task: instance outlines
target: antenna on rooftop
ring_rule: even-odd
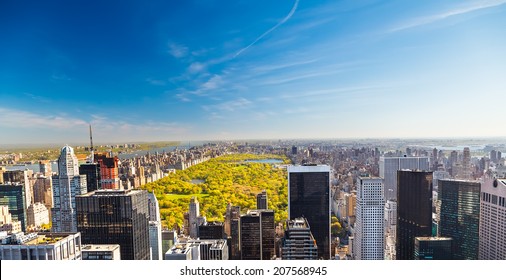
[[[92,128],[90,123],[89,127],[90,139],[90,152],[91,154],[90,159],[91,163],[94,163],[94,152],[92,136]]]

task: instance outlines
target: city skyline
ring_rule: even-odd
[[[506,23],[506,1],[426,1],[418,3],[404,3],[400,1],[313,1],[286,0],[273,3],[267,1],[183,2],[152,1],[148,3],[79,1],[70,4],[58,1],[20,3],[8,2],[0,3],[0,37],[4,43],[0,47],[0,118],[1,144],[24,143],[85,143],[88,136],[87,125],[92,123],[96,139],[106,141],[142,141],[316,138],[465,137],[505,137],[500,130],[500,119],[494,116],[494,104],[504,103],[506,86],[501,74],[506,71],[506,40],[502,26]]]

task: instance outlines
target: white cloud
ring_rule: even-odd
[[[255,44],[264,37],[276,29],[287,21],[292,17],[296,10],[299,2],[299,0],[296,0],[292,8],[286,17],[284,18],[273,27],[268,30],[255,39],[254,41],[247,46],[238,51],[234,56],[234,58],[240,55],[240,54],[248,49]]]
[[[168,51],[173,57],[178,58],[182,58],[187,56],[188,54],[188,49],[187,47],[180,44],[174,43],[169,43],[168,47]]]
[[[405,23],[390,29],[388,32],[395,32],[404,30],[424,25],[433,23],[439,21],[444,20],[450,17],[464,14],[472,12],[479,10],[498,6],[506,4],[506,0],[491,0],[489,1],[483,1],[474,4],[470,6],[454,9],[441,13],[424,17],[417,18],[407,23]]]
[[[188,72],[192,74],[198,73],[202,71],[206,68],[206,65],[202,63],[198,62],[193,62],[188,68]]]

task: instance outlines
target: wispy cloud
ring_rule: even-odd
[[[66,81],[71,81],[72,79],[66,75],[64,74],[52,74],[51,77],[53,80]]]
[[[161,86],[166,85],[166,81],[157,79],[149,78],[147,78],[146,81],[147,82],[152,85],[154,85]]]
[[[187,56],[188,54],[188,48],[185,46],[180,44],[174,43],[169,43],[168,46],[168,53],[172,55],[173,57],[178,58],[182,58]]]
[[[257,72],[268,72],[272,71],[277,70],[298,66],[310,64],[315,62],[319,60],[317,59],[312,59],[310,60],[306,60],[281,64],[264,65],[256,67],[253,68],[252,71]]]
[[[35,101],[38,102],[46,103],[50,102],[50,100],[41,96],[40,96],[25,92],[25,93],[22,94],[29,98],[30,98]]]
[[[454,9],[437,14],[424,17],[420,17],[413,20],[409,22],[399,25],[388,30],[389,33],[396,32],[421,26],[433,23],[439,21],[444,20],[451,17],[473,12],[479,10],[490,8],[506,4],[506,0],[490,0],[488,1],[482,1],[469,6]]]
[[[60,116],[48,115],[42,115],[24,111],[7,108],[0,107],[0,126],[11,127],[33,128],[36,127],[50,128],[65,129],[81,125],[85,125],[87,123],[84,121],[79,119]]]
[[[192,74],[202,72],[204,69],[205,71],[206,65],[203,63],[197,62],[193,62],[188,68],[188,72]]]
[[[247,46],[243,48],[236,53],[233,58],[235,58],[248,49],[255,44],[264,37],[276,29],[287,21],[292,17],[296,10],[299,2],[299,0],[296,0],[292,8],[286,17],[284,18],[274,26],[255,39],[254,41]]]
[[[249,100],[241,97],[237,99],[228,101],[222,103],[211,105],[206,105],[202,106],[203,109],[212,113],[218,111],[226,111],[231,112],[243,109],[251,105],[253,103]]]

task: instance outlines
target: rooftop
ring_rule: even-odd
[[[110,251],[119,250],[120,245],[118,244],[90,244],[86,245],[83,245],[82,250],[83,251]]]

